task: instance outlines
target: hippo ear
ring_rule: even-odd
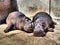
[[[55,23],[54,21],[54,25],[57,25],[56,21]]]

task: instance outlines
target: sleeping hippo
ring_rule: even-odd
[[[32,22],[30,18],[26,17],[23,13],[16,11],[11,13],[10,13],[7,18],[6,21],[6,22],[8,26],[4,31],[6,33],[10,31],[14,28],[15,29],[23,30],[27,32],[32,32]]]
[[[53,21],[51,17],[48,13],[44,12],[39,12],[33,17],[33,21],[32,21],[34,25],[34,32],[33,30],[34,36],[45,36],[46,32],[48,31],[53,32],[54,30],[53,29],[55,28],[55,24],[57,23],[53,22]]]

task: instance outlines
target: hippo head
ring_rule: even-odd
[[[26,17],[25,21],[24,30],[27,32],[33,32],[33,28],[31,19],[27,17]]]
[[[34,31],[34,36],[43,36],[41,37],[45,36],[46,32],[45,34],[46,29],[45,24],[46,23],[40,21],[34,22],[35,28],[34,26],[34,30],[33,33]]]
[[[43,36],[41,37],[45,36],[45,34],[43,26],[38,23],[35,27],[33,33],[34,31],[34,36]]]

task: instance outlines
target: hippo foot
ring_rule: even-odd
[[[48,31],[50,32],[54,32],[53,28],[49,28]]]
[[[5,34],[6,33],[10,32],[8,30],[4,30]]]

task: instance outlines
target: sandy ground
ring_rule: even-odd
[[[35,37],[34,38],[33,33],[27,33],[19,30],[15,30],[8,33],[4,33],[4,29],[8,26],[5,24],[1,25],[0,26],[0,45],[60,45],[60,24],[57,24],[55,30],[54,28],[54,32],[48,32],[45,37]]]

